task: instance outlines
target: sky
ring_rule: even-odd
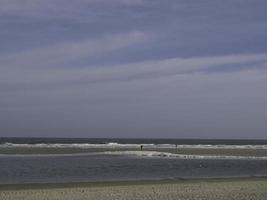
[[[0,0],[0,137],[85,137],[162,138],[267,139],[267,0],[86,0],[67,1],[63,0]]]

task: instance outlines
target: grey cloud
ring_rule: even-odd
[[[133,32],[118,34],[108,35],[103,37],[99,39],[91,40],[93,39],[65,43],[61,44],[57,44],[37,49],[33,49],[29,51],[25,51],[17,53],[10,55],[0,56],[0,62],[3,68],[37,68],[41,66],[46,67],[56,67],[66,63],[72,60],[77,60],[86,57],[94,55],[101,54],[114,50],[129,46],[132,44],[137,43],[145,39],[146,34],[138,31],[133,31]]]
[[[266,40],[267,27],[266,0],[261,0],[207,0],[199,1],[177,0],[139,0],[135,1],[125,0],[78,0],[74,1],[56,0],[0,0],[0,136],[4,136],[113,137],[178,137],[213,138],[266,138],[266,120],[267,51]]]
[[[84,83],[86,84],[111,82],[116,81],[129,81],[149,78],[174,75],[186,73],[191,73],[204,71],[219,66],[229,65],[233,68],[239,64],[252,64],[255,62],[266,62],[267,58],[266,54],[260,54],[250,55],[232,55],[212,57],[188,58],[189,59],[178,58],[168,59],[157,61],[149,61],[138,63],[132,63],[115,66],[97,67],[89,67],[78,68],[74,67],[70,68],[52,67],[44,67],[42,68],[36,67],[34,61],[32,66],[23,67],[23,65],[19,67],[18,66],[22,59],[15,60],[16,68],[12,68],[12,66],[8,66],[8,68],[2,68],[2,78],[0,74],[2,84],[31,84],[37,85],[39,84],[68,83],[72,84],[77,83]],[[49,52],[50,55],[56,55],[56,52]],[[32,57],[27,55],[26,58],[30,57]],[[80,56],[78,53],[78,59]],[[29,62],[32,62],[30,58]],[[45,63],[45,60],[41,61]]]
[[[254,129],[254,137],[261,137],[264,131],[265,110],[260,108],[265,104],[267,97],[265,93],[265,89],[267,74],[255,71],[241,71],[241,72],[229,74],[216,74],[212,75],[204,74],[187,74],[172,77],[134,82],[118,83],[118,82],[106,85],[85,86],[71,86],[63,88],[56,88],[52,90],[32,92],[32,91],[16,93],[16,98],[12,98],[6,101],[7,105],[1,108],[2,112],[8,116],[15,111],[18,116],[28,116],[24,119],[21,118],[18,124],[22,122],[27,123],[31,120],[33,124],[27,127],[23,124],[19,125],[24,131],[28,130],[28,133],[34,134],[33,130],[44,133],[44,125],[53,124],[51,120],[55,120],[58,125],[68,128],[64,134],[70,134],[75,130],[71,127],[79,126],[78,130],[81,136],[88,136],[98,134],[99,136],[108,137],[111,129],[115,136],[131,135],[136,137],[161,135],[167,137],[194,137],[196,134],[202,137],[226,137],[237,138],[246,135],[249,137],[249,132]],[[54,124],[53,132],[57,130],[61,132],[62,128]],[[31,118],[34,116],[39,116],[39,120]],[[254,117],[261,119],[257,121],[253,120]],[[84,132],[81,130],[90,130],[89,133]],[[8,130],[15,130],[11,126]],[[100,125],[105,122],[105,126]],[[153,135],[150,133],[153,129]],[[10,118],[7,117],[4,121]]]

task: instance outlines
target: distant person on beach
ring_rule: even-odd
[[[141,152],[143,149],[143,145],[140,145]]]

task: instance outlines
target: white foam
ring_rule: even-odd
[[[20,144],[8,143],[0,144],[0,148],[14,148],[18,147],[31,148],[81,148],[85,149],[90,148],[140,148],[140,145],[143,145],[144,149],[147,148],[153,149],[154,148],[169,148],[188,149],[186,148],[195,149],[267,149],[267,145],[212,145],[206,144],[190,145],[186,144],[182,145],[168,144],[122,144],[114,142],[111,143],[101,144],[81,143],[63,144],[60,143],[56,144],[38,143],[40,144]]]
[[[0,157],[63,157],[84,156],[92,156],[99,155],[120,156],[134,156],[138,157],[157,158],[164,158],[183,159],[228,159],[237,160],[241,159],[252,160],[250,159],[257,160],[267,160],[267,157],[263,156],[239,156],[219,155],[193,155],[179,154],[171,153],[156,151],[127,151],[121,150],[123,151],[114,151],[94,152],[79,153],[61,154],[0,154]]]
[[[169,158],[188,159],[254,159],[267,160],[267,157],[246,156],[237,156],[219,155],[192,155],[178,154],[162,152],[154,151],[109,151],[105,152],[102,152],[98,154],[113,155],[125,155],[132,156],[151,157]]]
[[[121,144],[115,143],[99,144],[95,144],[85,143],[79,144],[81,143],[63,144],[59,143],[55,144],[42,143],[36,144],[18,144],[10,143],[6,143],[4,144],[0,144],[0,148],[15,148],[19,147],[30,148],[86,148],[112,148],[116,147],[135,148],[141,146],[138,144]]]

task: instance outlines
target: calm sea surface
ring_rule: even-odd
[[[267,176],[267,159],[187,159],[159,157],[151,157],[135,156],[124,154],[120,155],[84,154],[71,154],[67,155],[0,155],[0,184],[31,183],[73,182],[92,181],[125,180],[163,179],[174,178],[218,177],[231,176]],[[126,144],[184,144],[197,145],[201,144],[216,145],[267,145],[266,140],[202,140],[144,139],[78,139],[24,138],[0,138],[0,145],[9,145],[12,149],[12,144],[92,144],[107,144],[111,143]]]
[[[8,143],[25,144],[38,144],[42,143],[47,144],[58,144],[56,143],[65,144],[74,144],[72,143],[81,144],[87,143],[92,144],[103,144],[110,143],[131,144],[190,144],[194,145],[203,144],[224,145],[222,144],[229,145],[267,145],[267,140],[228,140],[206,139],[134,139],[112,138],[114,139],[106,138],[93,138],[95,139],[87,138],[0,138],[0,144]]]

